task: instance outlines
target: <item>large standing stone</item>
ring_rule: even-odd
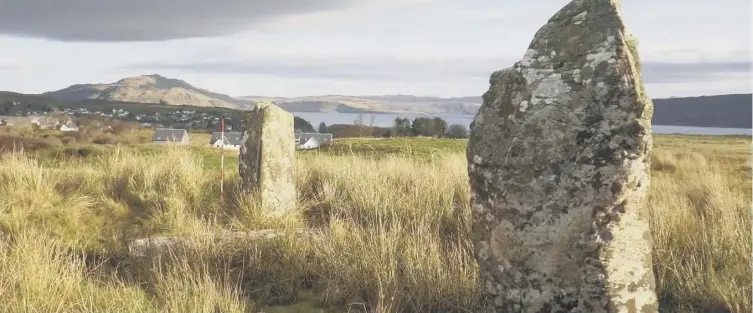
[[[248,113],[244,122],[246,127],[242,138],[239,161],[239,175],[241,179],[241,187],[244,191],[257,193],[261,199],[261,206],[265,212],[273,214],[282,214],[295,208],[296,191],[294,173],[295,152],[294,131],[294,119],[293,115],[270,103],[258,103],[255,108]]]
[[[654,312],[658,310],[651,256],[652,244],[645,201],[649,180],[649,155],[652,145],[650,121],[653,105],[644,92],[634,43],[627,33],[619,14],[619,3],[614,0],[574,0],[551,18],[536,34],[523,58],[512,67],[493,73],[482,105],[471,126],[471,135],[467,152],[472,198],[475,255],[481,270],[480,276],[488,312]]]

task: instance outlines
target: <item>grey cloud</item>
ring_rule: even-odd
[[[226,35],[240,32],[255,24],[275,19],[283,16],[308,13],[342,8],[366,2],[369,0],[172,0],[0,0],[0,34],[16,36],[43,38],[66,41],[146,41]]]
[[[216,62],[150,63],[127,66],[128,69],[149,70],[178,70],[202,73],[267,75],[281,77],[304,78],[324,78],[359,80],[438,81],[473,79],[487,79],[492,72],[512,65],[514,61],[491,58],[462,58],[435,60],[426,59],[418,60],[403,60],[391,58],[363,57],[338,58],[334,57],[330,59],[321,58],[311,59],[295,59],[229,60]],[[644,83],[700,82],[713,81],[721,77],[750,72],[751,63],[746,61],[730,62],[686,63],[646,62],[642,64]]]

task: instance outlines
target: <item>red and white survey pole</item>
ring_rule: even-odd
[[[225,142],[224,129],[225,129],[224,122],[224,118],[221,118],[220,125],[221,123],[221,146],[220,150],[221,158],[221,164],[220,183],[220,187],[221,199],[223,199],[224,193],[224,146]]]

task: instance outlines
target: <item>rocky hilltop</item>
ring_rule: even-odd
[[[371,96],[353,96],[333,95],[294,97],[290,98],[278,97],[251,96],[234,98],[228,95],[213,92],[196,87],[182,80],[174,79],[154,74],[125,78],[113,83],[95,84],[78,84],[59,90],[45,93],[42,95],[61,100],[76,101],[97,99],[101,100],[142,103],[162,103],[172,105],[182,105],[206,107],[221,107],[237,109],[250,109],[256,102],[271,101],[287,111],[298,112],[379,113],[462,114],[475,114],[480,102],[477,97],[450,98],[420,97],[401,95]]]
[[[193,86],[181,80],[168,78],[155,74],[124,78],[114,83],[104,84],[77,84],[64,89],[45,93],[43,95],[62,100],[78,101],[94,99],[114,101],[146,103],[164,103],[172,105],[184,105],[206,107],[216,107],[239,108],[245,103],[236,100],[227,95],[216,93]]]

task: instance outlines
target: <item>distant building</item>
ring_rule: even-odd
[[[60,121],[58,118],[47,116],[29,116],[30,123],[37,126],[41,129],[55,129],[60,125]]]
[[[176,144],[185,145],[189,144],[189,137],[188,133],[186,129],[175,129],[159,128],[155,130],[152,139],[152,143],[165,144]]]
[[[0,126],[9,126],[7,127],[13,126],[14,122],[14,121],[18,121],[21,120],[17,117],[4,116],[0,116]]]
[[[5,126],[37,126],[42,129],[55,129],[58,124],[59,126],[59,120],[54,118],[41,116],[36,116],[32,115],[23,117],[21,116],[0,116],[0,120],[3,120]]]
[[[296,138],[299,149],[313,149],[330,144],[333,140],[332,134],[318,133],[300,133]]]
[[[221,132],[213,132],[209,143],[213,146],[218,148],[223,147],[227,149],[240,149],[242,137],[242,133],[238,132],[224,132],[225,139],[223,140]]]
[[[69,121],[70,122],[64,123],[66,124],[61,125],[59,130],[62,132],[74,132],[79,131],[79,127],[74,123]]]

